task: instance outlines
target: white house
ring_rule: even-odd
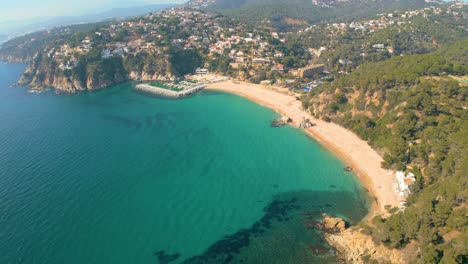
[[[401,196],[405,196],[409,195],[410,192],[409,187],[411,185],[416,181],[415,176],[413,173],[409,173],[405,175],[406,174],[402,171],[397,171],[396,174],[396,179],[397,179],[399,195]]]

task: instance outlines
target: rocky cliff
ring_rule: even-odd
[[[29,65],[18,82],[18,84],[28,86],[34,90],[41,90],[47,88],[51,88],[65,92],[73,93],[78,91],[102,89],[117,84],[127,81],[164,81],[175,80],[178,75],[168,61],[160,61],[160,65],[145,64],[141,69],[135,69],[128,65],[125,65],[125,61],[119,58],[90,62],[82,62],[76,67],[72,69],[62,69],[52,60],[45,55],[36,55],[31,61]]]
[[[144,66],[140,69],[133,67],[127,67],[128,71],[128,79],[136,81],[172,81],[176,79],[179,75],[167,58],[157,58],[143,65]],[[157,59],[157,62],[153,61]]]
[[[369,235],[363,234],[358,227],[346,228],[346,224],[342,219],[328,215],[324,215],[322,223],[319,227],[325,231],[325,238],[330,245],[336,249],[340,260],[346,263],[393,263],[398,264],[405,263],[409,263],[409,258],[404,251],[389,248],[383,245],[377,245]]]
[[[60,70],[58,66],[54,63],[47,63],[39,56],[35,56],[23,74],[18,82],[18,84],[29,86],[32,90],[43,90],[41,89],[52,87],[58,90],[69,92],[73,92],[81,90],[86,90],[86,86],[79,80],[73,76],[67,75],[64,71]]]
[[[5,62],[14,64],[15,63],[26,63],[31,61],[32,59],[33,58],[29,56],[19,57],[13,55],[9,55],[1,54],[0,52],[0,60]]]

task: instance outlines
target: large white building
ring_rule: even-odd
[[[413,173],[404,174],[406,173],[402,171],[398,171],[396,172],[396,176],[398,187],[398,191],[400,196],[406,196],[410,194],[409,186],[413,184],[416,181],[415,176]]]

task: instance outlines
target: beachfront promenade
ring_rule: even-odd
[[[172,98],[181,98],[189,96],[205,88],[207,84],[201,84],[196,86],[192,88],[186,89],[179,91],[170,90],[170,89],[161,88],[147,84],[139,84],[137,85],[136,85],[135,89],[146,92],[165,97]]]

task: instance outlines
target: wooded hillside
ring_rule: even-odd
[[[422,263],[466,263],[467,259],[468,220],[465,200],[468,194],[468,88],[467,82],[468,66],[466,61],[468,49],[468,39],[459,42],[429,54],[394,57],[386,61],[363,64],[351,73],[322,86],[303,99],[303,105],[317,117],[330,120],[349,128],[365,139],[384,156],[384,167],[393,169],[413,171],[418,179],[413,186],[407,209],[386,219],[378,217],[373,220],[374,227],[368,228],[376,240],[392,247],[402,248],[413,240],[421,250]]]

